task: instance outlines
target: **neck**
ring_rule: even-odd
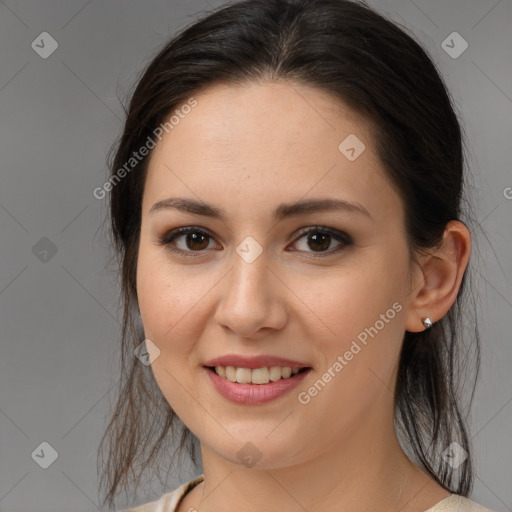
[[[401,449],[394,430],[392,417],[385,421],[368,421],[344,436],[338,444],[325,446],[313,458],[307,457],[293,465],[281,467],[277,464],[263,468],[254,467],[250,468],[231,462],[206,446],[201,445],[204,481],[187,496],[187,507],[179,510],[188,510],[192,506],[202,512],[209,512],[221,510],[228,512],[243,510],[247,512],[260,512],[263,502],[267,510],[292,510],[314,512],[329,510],[349,510],[353,512],[389,512],[394,510],[404,512],[425,510],[450,494],[410,461]],[[312,439],[311,443],[317,445],[319,439]]]

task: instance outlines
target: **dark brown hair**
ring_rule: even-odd
[[[398,25],[360,2],[344,0],[247,0],[224,5],[179,32],[152,60],[138,81],[128,106],[123,134],[109,155],[110,179],[116,174],[175,109],[213,84],[242,85],[263,80],[280,80],[309,85],[334,95],[370,122],[375,134],[375,149],[389,177],[402,198],[411,257],[439,244],[449,220],[473,221],[469,206],[464,206],[465,164],[462,131],[445,83],[424,49]],[[468,292],[469,268],[464,275],[458,296],[450,311],[430,329],[419,333],[406,332],[401,353],[395,396],[396,427],[402,445],[410,457],[447,490],[467,496],[472,488],[473,476],[470,440],[461,404],[462,378],[474,367],[469,407],[473,399],[480,361],[480,347],[475,315],[461,316],[466,304],[474,305],[474,295]],[[123,315],[121,339],[121,371],[118,400],[99,448],[107,453],[102,478],[110,508],[118,491],[139,484],[144,470],[160,471],[160,455],[169,464],[173,458],[168,447],[176,446],[180,458],[186,444],[195,463],[194,436],[179,419],[161,393],[150,368],[134,357],[134,349],[145,339],[137,307],[136,274],[142,200],[149,154],[113,185],[110,195],[111,242],[120,268]],[[468,452],[468,457],[456,472],[441,454],[455,440]],[[462,338],[463,322],[468,329],[469,336]]]

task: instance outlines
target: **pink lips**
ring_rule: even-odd
[[[204,368],[204,369],[217,391],[225,398],[236,403],[251,405],[261,404],[278,398],[284,395],[296,387],[308,374],[312,370],[308,369],[286,379],[282,379],[266,384],[243,384],[229,381],[225,378],[218,376],[212,369]]]
[[[312,368],[306,363],[268,355],[249,357],[234,355],[226,355],[207,361],[204,365],[205,372],[219,394],[230,401],[241,404],[253,405],[265,403],[283,396],[299,385]],[[263,384],[244,384],[233,382],[216,374],[211,367],[216,366],[230,366],[254,369],[257,368],[277,366],[294,368],[307,369],[288,378]]]

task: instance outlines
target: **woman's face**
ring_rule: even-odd
[[[209,450],[236,464],[245,464],[244,456],[254,452],[258,467],[275,468],[307,461],[320,453],[338,448],[357,428],[369,433],[391,423],[395,372],[405,328],[411,290],[409,258],[401,199],[389,182],[374,151],[366,122],[326,92],[292,83],[262,83],[243,87],[215,86],[194,97],[197,103],[158,143],[152,155],[143,196],[141,232],[137,272],[138,301],[146,337],[161,351],[151,365],[159,386],[175,412]],[[221,395],[204,365],[213,358],[228,355],[252,357],[264,355],[285,358],[311,369],[292,377],[295,387],[282,377],[273,384],[233,384],[221,376],[232,397]],[[222,218],[168,206],[151,210],[156,203],[172,198],[198,202],[222,214]],[[345,201],[359,205],[359,209],[293,209],[282,205],[323,200]],[[262,387],[273,388],[283,384],[287,391],[271,400],[250,403],[250,397],[261,397]],[[174,229],[192,226],[192,231],[169,241]],[[264,370],[249,376],[267,378]],[[248,371],[242,370],[235,374],[244,380]],[[168,245],[157,243],[167,237]]]

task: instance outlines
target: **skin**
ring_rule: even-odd
[[[287,82],[263,82],[240,87],[216,85],[195,96],[198,103],[157,145],[152,155],[144,190],[137,274],[138,301],[145,334],[161,351],[151,366],[159,387],[174,410],[200,441],[205,480],[186,495],[177,511],[278,511],[424,511],[450,494],[405,457],[393,428],[393,394],[400,350],[405,331],[424,331],[423,319],[428,316],[434,322],[442,318],[454,302],[470,255],[470,234],[462,222],[449,222],[441,246],[411,262],[405,234],[403,204],[374,152],[370,125],[340,101],[317,89]],[[229,352],[244,355],[271,354],[306,362],[314,369],[296,389],[274,401],[259,405],[233,404],[218,394],[201,368],[206,360]],[[297,395],[318,380],[365,328],[372,326],[396,301],[403,307],[306,406],[298,402]],[[372,217],[343,211],[316,212],[275,221],[271,214],[280,203],[315,198],[340,198],[363,205]],[[225,221],[171,209],[148,213],[153,203],[171,197],[199,199],[226,211]],[[332,237],[323,251],[305,236],[295,236],[299,229],[312,226],[328,227],[351,235],[354,244],[345,246]],[[173,241],[175,245],[193,256],[180,255],[157,243],[157,239],[182,226],[194,226],[211,235],[202,243],[187,243],[186,234]],[[263,253],[250,265],[236,253],[237,246],[250,235],[262,246]],[[355,134],[367,147],[355,161],[349,161],[337,147],[350,134]],[[244,466],[236,454],[248,441],[254,444],[262,456],[253,467]]]

